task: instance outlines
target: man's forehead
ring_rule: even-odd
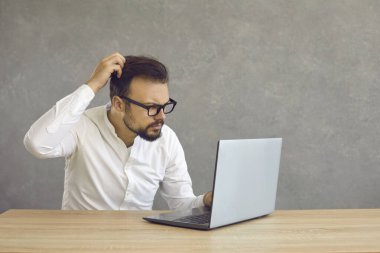
[[[167,83],[163,83],[159,81],[141,78],[134,78],[131,83],[129,89],[128,96],[132,98],[148,100],[152,102],[166,102],[169,98],[169,92]]]

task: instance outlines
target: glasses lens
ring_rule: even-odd
[[[154,116],[160,113],[160,112],[163,108],[163,112],[166,114],[171,113],[173,110],[175,106],[175,103],[170,102],[162,106],[155,106],[149,107],[148,114],[150,116]]]
[[[161,108],[158,106],[153,106],[149,108],[148,113],[149,116],[154,116],[158,114]]]
[[[164,108],[164,113],[167,114],[173,111],[174,107],[174,103],[169,103],[165,105]]]

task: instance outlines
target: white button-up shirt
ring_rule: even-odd
[[[66,157],[63,202],[62,200],[62,209],[124,210],[147,210],[152,209],[155,194],[159,188],[161,195],[166,201],[170,209],[191,208],[203,206],[203,195],[195,197],[193,193],[191,180],[188,172],[183,149],[175,133],[166,124],[162,128],[162,136],[153,142],[146,141],[137,136],[129,149],[116,134],[113,126],[108,119],[107,112],[111,104],[86,110],[95,95],[91,88],[86,85],[81,85],[76,91],[57,102],[55,106],[34,123],[26,134],[24,140],[24,144],[27,150],[39,158]]]

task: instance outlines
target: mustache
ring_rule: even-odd
[[[154,122],[150,124],[149,124],[147,128],[155,126],[160,124],[163,125],[164,125],[164,120],[158,120]]]

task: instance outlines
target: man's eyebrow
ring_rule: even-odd
[[[160,104],[154,103],[143,103],[144,105],[149,106],[162,106]]]
[[[149,106],[162,106],[169,102],[170,102],[170,98],[168,101],[163,104],[161,104],[150,102],[143,103],[144,105]]]

